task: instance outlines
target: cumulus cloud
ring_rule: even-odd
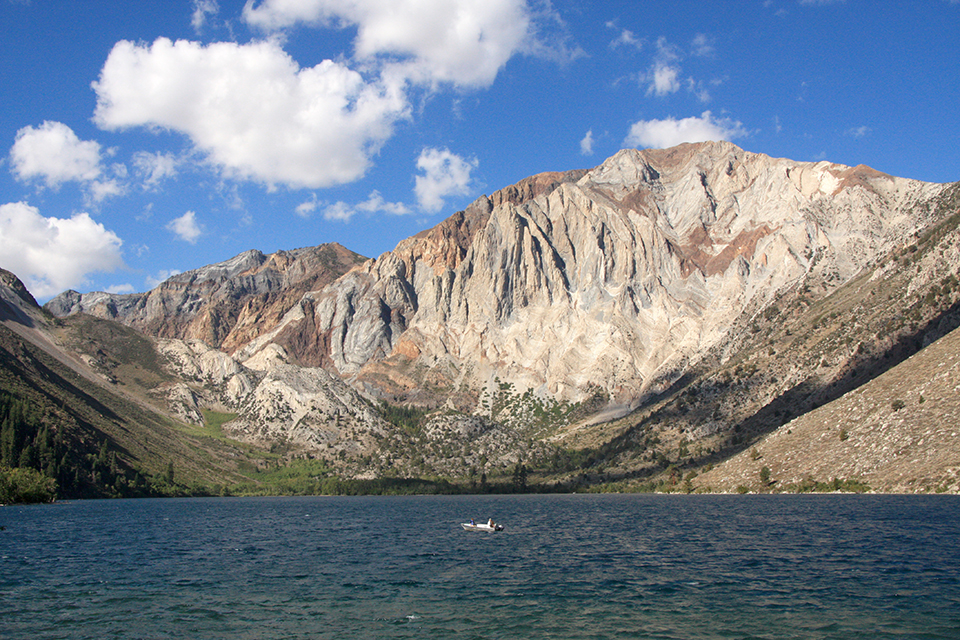
[[[415,178],[415,191],[420,208],[428,212],[437,212],[443,208],[445,197],[468,194],[471,181],[471,172],[478,164],[476,159],[465,159],[453,153],[448,149],[425,148],[417,159],[417,169],[425,173]]]
[[[90,195],[94,202],[99,202],[109,197],[119,196],[125,193],[125,188],[119,181],[112,180],[94,181],[86,185]]]
[[[10,152],[13,170],[17,177],[22,180],[42,179],[48,186],[55,188],[66,181],[95,181],[101,174],[101,163],[100,144],[94,141],[81,141],[69,126],[59,122],[46,121],[39,127],[26,126],[17,132],[14,144]]]
[[[331,204],[324,204],[318,201],[315,195],[311,199],[297,206],[295,211],[302,217],[308,217],[317,210],[323,209],[323,217],[328,220],[349,221],[356,213],[385,213],[393,215],[405,215],[411,213],[410,209],[402,203],[386,201],[378,191],[373,190],[366,200],[357,204],[351,204],[341,201]]]
[[[731,140],[748,135],[742,123],[728,118],[714,118],[710,111],[706,111],[699,117],[692,117],[681,119],[668,118],[661,120],[653,120],[639,121],[633,124],[624,142],[625,146],[645,148],[667,148],[686,142],[700,142],[714,140]]]
[[[870,127],[864,126],[857,127],[851,128],[845,131],[845,135],[847,135],[856,138],[860,138],[865,136],[869,134],[872,130]]]
[[[411,92],[443,85],[471,89],[489,87],[512,56],[523,54],[564,61],[583,54],[570,46],[565,24],[547,0],[530,4],[525,0],[247,0],[242,19],[271,37],[243,45],[226,41],[208,44],[159,38],[151,44],[122,41],[113,47],[93,87],[98,98],[94,121],[105,130],[139,127],[180,132],[226,178],[255,181],[266,185],[316,189],[351,183],[364,175],[384,143],[392,137],[398,121],[411,117]],[[299,25],[355,30],[352,55],[302,69],[282,48],[282,30]],[[219,8],[215,0],[192,0],[193,25],[198,31]],[[144,173],[150,186],[168,173]]]
[[[172,220],[167,224],[166,228],[182,240],[191,244],[195,244],[197,240],[202,234],[203,230],[198,222],[194,211],[187,211],[185,214]]]
[[[405,215],[411,213],[410,209],[402,203],[386,202],[378,191],[374,190],[370,195],[367,200],[357,205],[357,210],[362,212],[373,213],[377,213],[381,212],[393,215]]]
[[[582,155],[593,155],[593,138],[592,129],[587,131],[587,132],[580,142],[580,149]]]
[[[391,71],[415,82],[429,83],[450,83],[462,87],[487,87],[510,58],[518,52],[542,52],[553,49],[538,38],[531,14],[524,0],[304,0],[297,2],[286,0],[264,0],[258,4],[248,1],[243,14],[247,23],[267,31],[275,31],[301,23],[324,26],[356,27],[357,33],[354,43],[355,55],[359,60],[391,60],[387,65]]]
[[[22,202],[0,205],[0,264],[18,276],[35,296],[41,299],[51,297],[65,290],[79,287],[86,283],[88,275],[95,272],[112,272],[124,266],[120,250],[122,242],[118,236],[93,220],[87,213],[78,213],[68,219],[42,216],[38,209]]]
[[[96,124],[110,130],[142,126],[180,131],[228,177],[296,187],[318,188],[351,182],[362,176],[371,164],[371,157],[392,134],[395,121],[406,116],[409,108],[400,85],[365,81],[361,74],[329,59],[311,68],[302,68],[272,40],[243,45],[226,42],[208,44],[159,38],[152,45],[121,41],[114,46],[93,86],[97,95]]]
[[[113,165],[113,176],[108,176],[102,162],[101,146],[95,141],[82,141],[71,128],[60,122],[46,121],[39,127],[26,126],[17,132],[14,144],[9,153],[13,172],[18,179],[27,182],[38,180],[49,187],[55,189],[65,182],[78,182],[87,190],[90,197],[97,202],[111,196],[121,195],[124,191],[123,185],[116,179],[116,175],[124,176],[126,169],[123,164]]]

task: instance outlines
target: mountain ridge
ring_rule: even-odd
[[[497,474],[525,460],[553,483],[610,483],[625,487],[668,479],[667,489],[684,486],[674,481],[753,446],[785,423],[879,374],[900,340],[930,341],[953,327],[956,273],[935,258],[957,259],[958,185],[936,185],[890,176],[864,166],[796,162],[747,152],[729,143],[697,143],[664,150],[623,150],[592,169],[537,174],[491,194],[372,260],[331,245],[266,255],[251,251],[219,264],[182,274],[147,294],[62,294],[44,307],[56,316],[86,315],[127,324],[150,337],[173,380],[149,392],[181,420],[199,425],[207,408],[236,414],[223,433],[256,446],[287,446],[290,456],[320,457],[350,478],[424,472],[459,477]],[[423,417],[401,429],[387,419],[392,405]]]

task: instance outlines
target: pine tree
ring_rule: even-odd
[[[521,461],[518,460],[513,473],[513,487],[516,492],[525,492],[527,488],[527,470]]]
[[[20,454],[17,466],[27,468],[27,467],[32,468],[36,466],[35,451],[32,445],[28,445],[23,448]]]
[[[10,467],[16,466],[19,460],[19,453],[16,440],[17,440],[16,427],[8,416],[4,418],[0,427],[0,464]]]

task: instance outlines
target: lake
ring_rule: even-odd
[[[802,495],[798,496],[524,495],[492,496],[221,498],[84,501],[0,508],[0,638],[108,638],[373,639],[380,638],[537,639],[960,639],[960,499],[954,496]],[[465,532],[459,522],[491,518],[506,526],[502,533]]]

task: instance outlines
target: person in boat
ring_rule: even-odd
[[[495,525],[495,524],[491,517],[490,519],[489,517],[487,525],[494,529]]]
[[[476,523],[474,519],[471,519],[470,522],[471,525],[476,525]]]

